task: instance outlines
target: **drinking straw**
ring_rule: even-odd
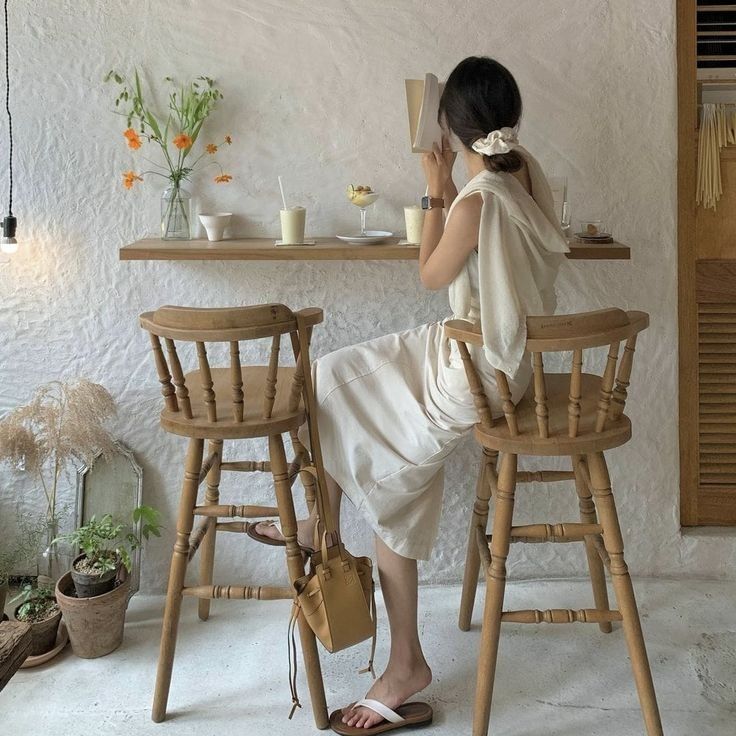
[[[283,207],[284,210],[288,209],[287,206],[284,191],[282,180],[282,176],[278,176],[278,180],[282,199]]]

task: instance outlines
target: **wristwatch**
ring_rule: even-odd
[[[423,196],[421,200],[421,208],[424,210],[428,210],[436,208],[444,209],[444,198],[435,198],[427,196]]]

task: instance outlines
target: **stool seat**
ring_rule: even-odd
[[[279,366],[277,372],[276,393],[270,418],[264,418],[264,394],[259,390],[244,391],[243,421],[235,421],[232,411],[232,374],[230,368],[212,368],[211,372],[217,417],[216,423],[208,419],[208,408],[200,391],[191,391],[190,398],[192,418],[186,418],[183,411],[175,411],[165,408],[161,413],[161,425],[166,431],[182,436],[203,439],[239,439],[270,436],[296,430],[306,421],[301,400],[297,410],[288,410],[295,368]],[[241,366],[243,387],[265,385],[268,369],[265,365]],[[185,383],[191,387],[202,385],[201,372],[197,370],[185,374]]]
[[[506,421],[496,421],[491,428],[478,423],[475,428],[475,437],[482,446],[492,450],[519,455],[548,456],[568,456],[602,451],[623,445],[631,438],[631,424],[629,418],[623,414],[615,421],[608,421],[604,431],[595,432],[601,383],[600,375],[582,374],[579,424],[576,437],[569,437],[569,394],[571,374],[549,374],[545,376],[546,381],[549,436],[543,439],[537,432],[537,410],[533,384],[515,408],[519,436],[512,435]]]

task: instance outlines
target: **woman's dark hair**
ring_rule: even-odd
[[[502,64],[488,57],[468,57],[459,63],[451,73],[444,87],[439,106],[439,117],[469,150],[475,141],[486,136],[491,132],[506,127],[514,128],[518,125],[522,112],[522,101],[518,86],[512,74]],[[516,172],[522,167],[522,158],[515,150],[508,153],[484,157],[487,168],[492,171]]]

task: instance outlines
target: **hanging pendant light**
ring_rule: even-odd
[[[13,197],[13,140],[12,117],[10,109],[10,85],[9,62],[9,36],[8,13],[8,0],[4,0],[5,59],[6,95],[5,104],[8,121],[9,147],[8,169],[9,175],[9,188],[8,211],[2,223],[2,236],[0,240],[0,252],[10,254],[17,252],[18,244],[16,238],[17,220],[12,213]]]

